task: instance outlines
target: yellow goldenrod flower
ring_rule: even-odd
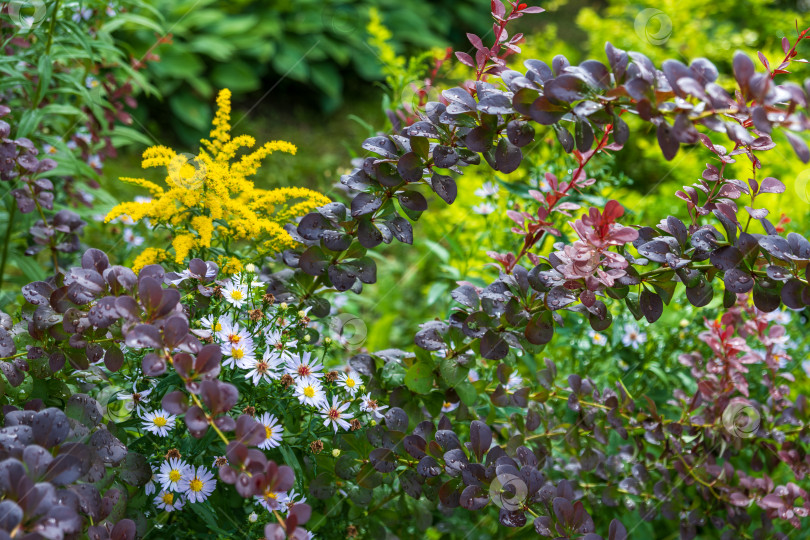
[[[297,187],[266,190],[256,188],[250,177],[256,173],[263,159],[274,152],[296,153],[296,146],[286,141],[270,141],[237,158],[240,148],[254,148],[256,140],[248,135],[230,137],[231,94],[229,90],[223,89],[217,97],[217,110],[208,139],[201,140],[202,146],[197,155],[180,154],[165,146],[153,146],[143,153],[142,167],[166,167],[165,187],[141,178],[121,178],[122,181],[142,187],[150,192],[152,199],[147,202],[123,202],[115,206],[104,219],[108,222],[123,215],[135,222],[148,218],[152,224],[166,227],[170,233],[170,249],[147,248],[134,260],[137,270],[148,264],[170,260],[180,264],[194,256],[217,258],[224,273],[234,273],[242,270],[243,262],[236,254],[240,240],[247,249],[242,258],[259,260],[295,245],[295,241],[284,228],[285,224],[329,202],[327,197],[315,191]]]
[[[144,250],[135,260],[133,263],[132,269],[136,274],[145,266],[152,264],[157,264],[162,262],[167,259],[167,255],[166,251],[162,249],[149,247]]]

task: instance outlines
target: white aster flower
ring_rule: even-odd
[[[76,132],[75,136],[82,141],[89,145],[92,141],[92,136],[88,130],[81,130]]]
[[[236,344],[224,344],[222,347],[222,353],[230,357],[223,361],[223,366],[232,367],[234,364],[242,369],[247,369],[255,359],[255,349],[252,340],[246,340]]]
[[[251,512],[248,517],[248,521],[251,523],[253,523],[257,522],[258,518],[258,516],[255,512]]]
[[[479,381],[480,377],[478,373],[475,369],[470,369],[468,373],[468,380],[473,383]]]
[[[213,315],[208,315],[199,320],[200,327],[202,328],[190,330],[196,335],[203,338],[209,338],[215,335],[222,330],[222,325],[218,318]],[[177,285],[176,281],[178,282],[186,279],[191,276],[187,276],[171,282]],[[188,270],[183,271],[188,273]]]
[[[475,195],[481,198],[496,197],[499,191],[500,186],[492,182],[487,181],[481,187],[475,191]]]
[[[269,511],[272,512],[276,510],[280,510],[282,504],[287,503],[287,492],[277,492],[266,489],[262,495],[257,495],[255,497],[261,505]]]
[[[256,419],[265,427],[266,438],[259,446],[259,448],[265,450],[278,447],[281,444],[283,432],[283,427],[275,416],[269,413],[264,413]]]
[[[95,154],[88,157],[88,161],[87,162],[89,166],[95,169],[100,170],[104,167],[101,159],[99,155]]]
[[[458,408],[459,404],[460,403],[444,402],[442,406],[441,412],[445,413],[450,412]]]
[[[327,399],[320,383],[316,378],[306,377],[296,381],[295,392],[296,396],[302,404],[318,407]]]
[[[490,203],[484,202],[480,204],[472,207],[472,211],[477,214],[482,215],[489,215],[496,211],[496,207]]]
[[[352,370],[347,373],[345,372],[339,374],[338,381],[338,385],[342,387],[349,394],[354,397],[359,389],[363,382],[359,374],[353,370]]]
[[[223,295],[226,301],[237,308],[241,308],[245,303],[247,299],[247,288],[246,286],[232,281],[222,289]]]
[[[184,503],[180,496],[168,491],[164,491],[154,498],[154,502],[157,506],[159,508],[169,512],[181,509],[183,507]]]
[[[286,367],[286,372],[297,379],[312,377],[319,378],[323,376],[323,373],[318,372],[324,368],[321,361],[313,360],[310,352],[305,352],[300,356],[291,358],[287,360]]]
[[[132,389],[132,393],[128,394],[120,394],[118,398],[119,400],[126,401],[125,406],[126,410],[131,411],[135,410],[140,413],[143,412],[143,406],[146,399],[152,392],[153,388],[151,387],[138,391],[136,387],[136,383],[133,383]]]
[[[93,14],[93,10],[87,6],[83,8],[79,7],[77,8],[73,8],[77,11],[71,16],[71,20],[76,23],[80,23],[83,20],[87,21],[91,18]]]
[[[156,489],[155,483],[156,481],[156,477],[154,473],[155,472],[153,472],[150,478],[150,479],[144,487],[144,488],[146,495],[150,495],[154,493],[155,493]]]
[[[295,489],[291,489],[284,501],[280,503],[280,511],[285,513],[289,513],[290,507],[296,504],[305,503],[307,499],[301,494],[296,493]]]
[[[167,282],[173,285],[178,286],[184,281],[190,278],[191,276],[189,269],[185,269],[178,273],[178,277],[175,279],[171,279]]]
[[[504,388],[508,391],[515,390],[523,384],[523,380],[521,376],[517,372],[513,372],[510,376]]]
[[[43,152],[46,154],[50,155],[54,155],[58,153],[58,150],[53,146],[49,144],[44,144],[43,147]]]
[[[268,329],[266,336],[266,341],[268,348],[273,347],[283,359],[292,359],[295,355],[294,349],[297,345],[297,340],[291,339],[284,340],[284,335],[282,331],[277,329]]]
[[[327,426],[331,423],[336,434],[339,426],[345,430],[349,430],[350,426],[349,422],[346,419],[352,420],[344,411],[349,407],[350,402],[341,403],[340,399],[336,396],[333,396],[331,405],[325,401],[320,413],[324,418],[323,426]]]
[[[633,323],[624,324],[624,334],[622,338],[622,343],[626,346],[630,346],[634,349],[638,349],[640,345],[646,342],[647,338],[646,333],[640,331],[639,327]]]
[[[588,335],[591,340],[593,344],[601,346],[605,345],[607,342],[607,337],[603,334],[596,332],[592,329],[588,331]]]
[[[370,398],[370,393],[366,393],[361,399],[360,410],[364,412],[370,412],[376,420],[382,419],[382,414],[380,412],[388,407],[384,405],[380,405],[375,399]]]
[[[250,335],[246,330],[241,328],[238,323],[221,318],[219,319],[216,334],[218,339],[224,343],[229,344],[239,344],[252,339]]]
[[[272,349],[267,349],[263,355],[262,359],[254,358],[246,363],[249,370],[245,378],[252,381],[254,385],[258,385],[263,380],[269,381],[279,379],[278,369],[282,364],[281,358]]]
[[[766,314],[766,320],[773,322],[777,324],[784,325],[788,324],[792,320],[792,316],[789,312],[781,310],[777,310]]]
[[[190,474],[194,470],[185,461],[179,458],[170,458],[161,464],[158,474],[156,476],[156,480],[160,483],[162,490],[169,491],[179,491],[179,483]]]
[[[161,408],[153,412],[145,412],[142,418],[143,420],[143,426],[145,430],[162,437],[168,436],[169,430],[174,428],[176,417]]]
[[[206,468],[200,466],[195,469],[191,468],[179,484],[179,491],[183,493],[191,503],[202,502],[207,499],[213,491],[217,483],[212,473]]]
[[[125,228],[123,232],[123,238],[126,243],[133,246],[141,246],[144,242],[144,238],[135,234],[131,228]]]

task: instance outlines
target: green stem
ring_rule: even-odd
[[[12,198],[10,201],[10,208],[8,212],[8,222],[4,239],[2,251],[2,259],[0,259],[0,291],[2,288],[5,276],[5,269],[11,234],[13,230],[13,226],[15,222],[14,218],[16,213],[17,207],[15,200]]]
[[[57,16],[58,11],[60,6],[61,0],[57,0],[54,6],[53,11],[51,15],[48,37],[45,54],[49,55],[53,41],[53,37],[55,33],[55,27]]]

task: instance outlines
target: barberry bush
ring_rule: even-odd
[[[131,261],[117,261],[80,241],[84,222],[65,209],[53,216],[52,274],[21,287],[21,302],[0,316],[3,423],[0,433],[0,534],[3,538],[388,538],[736,538],[790,538],[802,536],[808,516],[808,338],[797,329],[810,303],[810,240],[786,215],[773,224],[765,200],[790,196],[768,161],[810,161],[805,139],[810,84],[790,81],[808,31],[783,39],[784,58],[776,63],[737,52],[724,75],[708,59],[664,60],[658,68],[646,55],[605,44],[605,61],[525,60],[516,70],[524,36],[511,30],[515,21],[544,9],[523,3],[492,0],[492,35],[467,35],[472,49],[437,58],[413,100],[385,100],[391,130],[367,137],[351,171],[341,177],[346,203],[303,187],[261,189],[251,180],[268,154],[296,152],[293,144],[275,140],[258,147],[250,135],[232,135],[230,91],[220,90],[213,128],[196,154],[153,145],[143,153],[143,167],[166,167],[164,179],[121,178],[149,195],[116,202],[104,220],[143,225],[145,233]],[[420,242],[418,220],[430,207],[455,204],[466,188],[485,201],[470,210],[491,270],[457,274],[450,312],[423,322],[403,321],[414,346],[364,348],[361,321],[344,308],[348,294],[367,295],[384,271],[381,244]],[[706,157],[692,184],[666,195],[674,211],[640,220],[632,208],[600,191],[617,180],[608,167],[631,139],[649,140],[669,162],[687,148]],[[45,174],[57,167],[21,129],[14,115],[2,123],[5,180],[24,186],[14,202],[21,212],[53,208]],[[476,167],[505,175],[528,168],[526,179],[465,186],[463,176]],[[469,79],[430,95],[442,67],[456,60]],[[389,84],[401,93],[404,73],[417,69],[388,52]],[[546,163],[532,158],[531,150],[541,142],[554,157]],[[386,33],[376,27],[374,47],[385,53]]]

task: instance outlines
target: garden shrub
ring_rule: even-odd
[[[143,68],[154,58],[148,54],[135,59],[114,37],[113,31],[123,25],[152,24],[127,12],[141,7],[138,2],[120,2],[113,6],[107,2],[96,1],[82,3],[6,2],[0,8],[0,26],[4,54],[0,60],[0,132],[2,155],[0,178],[15,197],[6,199],[1,212],[6,234],[0,265],[1,283],[14,283],[18,288],[32,278],[45,279],[49,270],[57,270],[65,254],[79,250],[78,235],[83,229],[94,201],[111,198],[100,185],[100,176],[106,160],[117,157],[118,149],[133,143],[150,142],[140,131],[131,127],[132,119],[128,111],[137,105],[133,95],[137,92],[154,92],[154,88],[144,75]],[[9,288],[0,299],[0,307],[9,304]]]

